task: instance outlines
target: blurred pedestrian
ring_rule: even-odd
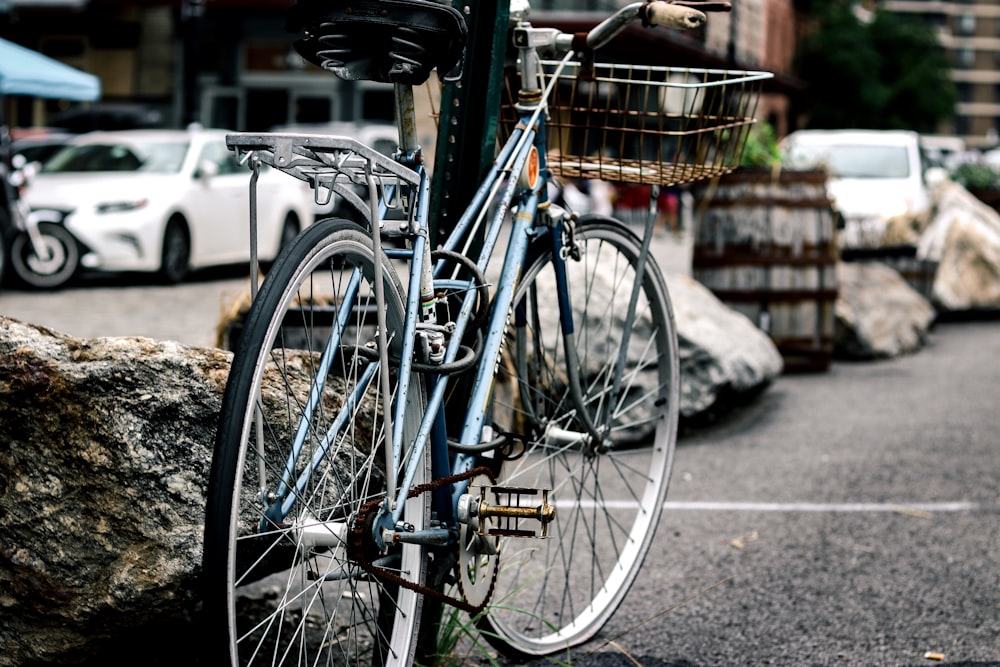
[[[681,231],[679,211],[680,211],[680,190],[676,187],[666,187],[661,187],[657,201],[657,217],[655,227],[660,233],[664,233],[669,229],[674,235],[678,235]]]

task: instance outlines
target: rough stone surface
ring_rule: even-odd
[[[681,372],[681,401],[680,410],[682,419],[697,420],[709,418],[767,387],[783,371],[783,360],[773,341],[746,317],[723,304],[708,289],[688,276],[672,275],[667,278],[678,331]]]
[[[918,257],[938,262],[932,293],[932,301],[941,311],[984,310],[1000,309],[1000,214],[979,200],[959,184],[949,182],[936,189],[935,214],[920,238],[917,253]]]
[[[0,640],[0,665],[69,664],[122,647],[125,636],[140,641],[143,629],[188,616],[196,604],[196,578],[200,568],[205,490],[221,395],[229,369],[230,353],[141,338],[78,339],[0,317]]]
[[[879,262],[850,262],[837,264],[839,292],[835,307],[835,357],[843,359],[874,359],[887,358],[917,351],[925,344],[927,332],[936,318],[936,311],[929,301],[915,290],[893,269]]]
[[[680,414],[682,420],[707,420],[767,386],[783,369],[783,360],[772,340],[755,326],[750,319],[725,305],[712,292],[689,276],[674,273],[665,277],[673,308],[679,343],[681,393]],[[615,292],[611,275],[596,274],[588,287],[595,299],[612,299]],[[550,313],[552,327],[558,326],[558,307],[555,292],[545,295],[551,302],[539,311]],[[652,371],[635,377],[634,382],[656,383],[656,373]],[[618,327],[629,326],[619,321]]]

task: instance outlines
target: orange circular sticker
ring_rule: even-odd
[[[537,185],[539,177],[540,167],[540,162],[538,152],[536,147],[532,146],[529,151],[524,167],[522,171],[520,180],[522,185],[530,189],[534,189]]]

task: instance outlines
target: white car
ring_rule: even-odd
[[[158,272],[163,281],[177,283],[192,269],[245,262],[250,258],[249,194],[250,172],[225,145],[225,130],[194,129],[190,130],[133,130],[89,133],[78,138],[44,164],[23,194],[36,219],[65,227],[80,245],[80,266],[102,271]],[[257,184],[259,258],[266,262],[275,259],[280,249],[312,221],[313,194],[306,183],[275,170],[263,168]]]
[[[828,192],[835,206],[844,217],[845,227],[839,237],[843,248],[880,248],[888,219],[901,216],[918,216],[927,212],[932,204],[925,173],[927,165],[922,156],[919,134],[910,131],[868,130],[800,130],[790,133],[782,142],[783,165],[790,168],[824,167],[829,170]]]

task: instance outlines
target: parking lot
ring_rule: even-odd
[[[223,312],[249,290],[249,271],[244,267],[237,266],[198,272],[180,285],[160,285],[147,275],[112,275],[78,278],[59,291],[41,291],[5,286],[0,292],[0,313],[22,321],[46,326],[60,332],[79,337],[120,336],[143,336],[198,346],[211,346],[216,344],[215,330]]]
[[[664,667],[702,665],[999,665],[1000,657],[1000,467],[997,434],[1000,423],[1000,320],[942,323],[933,329],[927,347],[915,355],[876,363],[835,363],[827,373],[783,376],[756,399],[710,426],[682,433],[664,517],[640,580],[602,635],[572,656],[554,656],[575,665]],[[220,314],[248,287],[244,268],[199,273],[181,285],[167,287],[129,277],[91,277],[57,293],[6,289],[0,292],[0,313],[78,336],[141,335],[196,345],[213,345]],[[684,243],[660,238],[661,262],[683,264]],[[469,665],[489,662],[481,651],[463,658]]]
[[[706,430],[685,433],[680,440],[666,513],[643,576],[604,638],[622,636],[584,664],[625,665],[619,646],[645,667],[672,665],[1000,665],[1000,462],[998,394],[1000,383],[1000,321],[938,324],[926,348],[915,355],[878,363],[834,363],[828,373],[784,376],[756,400]]]

